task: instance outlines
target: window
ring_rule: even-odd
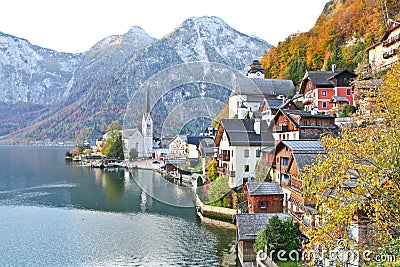
[[[263,208],[264,209],[268,207],[268,202],[266,201],[262,201],[258,202],[258,204],[259,208]]]
[[[259,149],[257,149],[256,152],[256,157],[260,157],[260,153],[261,154]]]
[[[281,174],[282,181],[287,182],[285,183],[289,182],[289,176],[286,174]]]
[[[244,165],[244,170],[245,172],[249,172],[249,165]]]
[[[309,83],[308,86],[309,89],[313,88],[312,87],[312,83]]]
[[[327,92],[325,91],[323,91],[321,92],[322,96],[326,96],[327,94]]]
[[[249,151],[250,150],[246,149],[244,151],[244,157],[249,157]]]
[[[327,108],[327,102],[322,102],[322,108]]]
[[[289,158],[285,157],[281,157],[280,165],[281,164],[283,166],[288,166],[289,160]]]
[[[347,95],[351,95],[351,89],[347,89]]]

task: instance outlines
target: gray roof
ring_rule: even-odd
[[[329,79],[335,74],[331,71],[307,71],[306,76],[304,76],[309,78],[309,79],[314,85],[319,86],[334,87],[334,85]]]
[[[234,93],[238,95],[255,95],[270,96],[287,95],[289,91],[294,91],[295,89],[293,82],[291,80],[273,79],[253,78],[249,78],[250,83],[245,86],[239,87],[234,88]]]
[[[266,98],[265,101],[267,106],[271,109],[278,109],[282,107],[285,103],[284,104],[283,99],[273,98]]]
[[[345,102],[349,103],[349,101],[346,97],[342,96],[334,96],[333,95],[332,100],[335,100],[337,102]]]
[[[201,156],[206,156],[213,155],[214,153],[214,146],[215,148],[214,140],[212,139],[203,139],[200,141],[199,148]]]
[[[284,140],[280,142],[287,147],[294,153],[319,153],[324,152],[324,148],[319,140]]]
[[[227,135],[229,142],[231,146],[266,146],[274,144],[274,139],[272,133],[272,125],[270,126],[267,125],[266,121],[260,121],[261,134],[257,134],[254,130],[254,119],[222,119],[221,123]]]
[[[278,195],[283,194],[283,192],[281,186],[276,182],[248,182],[247,185],[248,191],[250,196],[263,195]]]
[[[315,163],[317,163],[317,159],[320,154],[321,153],[308,153],[302,154],[294,153],[293,156],[296,163],[297,167],[299,170],[299,171],[303,171],[305,167],[309,166]]]
[[[239,214],[236,214],[235,217],[237,229],[238,239],[239,241],[243,240],[247,240],[252,241],[256,239],[257,234],[260,230],[264,229],[269,220],[274,216],[278,216],[280,220],[281,219],[290,217],[290,215],[282,213],[243,213]]]

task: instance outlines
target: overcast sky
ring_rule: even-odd
[[[142,27],[151,37],[160,38],[169,33],[186,19],[193,16],[218,16],[235,29],[245,34],[257,36],[274,45],[283,40],[291,33],[308,31],[314,24],[322,10],[327,0],[261,0],[257,1],[217,0],[199,0],[195,1],[185,0],[66,0],[3,0],[0,5],[0,31],[9,34],[26,39],[34,44],[64,52],[82,52],[86,51],[97,42],[110,35],[126,33],[131,27],[136,25]]]

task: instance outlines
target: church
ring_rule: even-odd
[[[124,151],[124,155],[125,159],[130,159],[130,152],[132,149],[136,149],[139,158],[153,158],[153,122],[150,111],[150,107],[149,96],[147,92],[146,99],[146,111],[143,115],[142,120],[142,127],[141,132],[137,129],[124,129],[122,135],[123,139]]]

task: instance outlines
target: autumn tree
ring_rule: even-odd
[[[400,234],[400,97],[398,91],[400,87],[400,64],[396,64],[387,74],[384,79],[384,85],[376,92],[371,93],[376,96],[376,109],[369,117],[359,118],[357,124],[342,129],[338,137],[326,136],[322,138],[322,143],[326,151],[326,155],[308,169],[303,177],[303,185],[305,189],[305,196],[315,199],[319,217],[319,226],[311,229],[308,234],[311,239],[310,245],[323,245],[325,249],[336,247],[336,240],[341,239],[347,241],[349,246],[354,245],[359,248],[366,247],[370,249],[390,247],[389,241],[394,239],[399,240]],[[366,224],[365,228],[366,232],[358,241],[349,233],[355,229],[352,223],[356,216]]]
[[[106,142],[102,149],[102,154],[109,158],[118,158],[123,159],[124,157],[122,139],[122,127],[118,121],[112,121],[107,128],[107,132],[108,138],[107,136]]]

